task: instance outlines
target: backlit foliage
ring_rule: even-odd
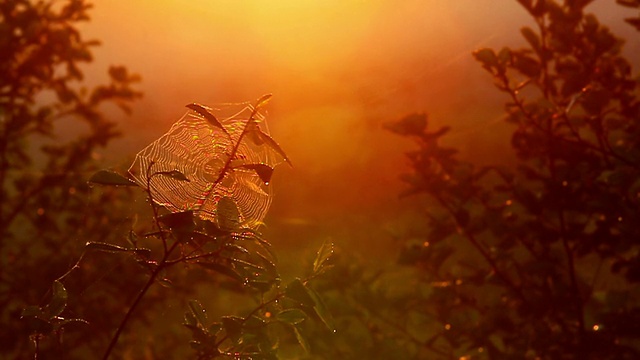
[[[623,42],[583,8],[591,1],[519,1],[535,21],[535,26],[521,28],[526,48],[480,49],[473,54],[507,98],[505,120],[514,130],[510,141],[516,159],[491,166],[478,166],[459,157],[456,149],[440,145],[449,128],[431,129],[426,114],[412,114],[387,125],[387,129],[416,143],[417,148],[406,155],[413,171],[402,176],[407,186],[404,196],[419,197],[424,203],[423,234],[406,238],[397,265],[374,271],[346,259],[337,263],[334,278],[327,280],[325,293],[334,295],[338,327],[348,329],[338,340],[319,336],[312,346],[337,358],[522,359],[634,359],[640,356],[640,287],[640,231],[637,225],[640,221],[640,102],[637,77],[633,76],[630,62],[621,55]]]

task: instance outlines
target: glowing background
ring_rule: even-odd
[[[518,28],[531,22],[522,8],[514,0],[369,0],[289,0],[285,1],[191,0],[156,0],[152,1],[101,1],[96,4],[91,22],[83,27],[88,37],[102,40],[103,45],[95,51],[96,61],[87,72],[91,81],[104,81],[103,70],[110,64],[124,64],[143,78],[144,99],[137,103],[132,117],[121,116],[125,136],[107,151],[108,164],[126,168],[136,152],[161,135],[185,112],[184,105],[193,102],[207,104],[253,100],[266,93],[275,94],[268,107],[270,128],[273,136],[287,152],[295,165],[293,169],[279,168],[275,176],[276,196],[268,224],[293,241],[299,241],[307,234],[301,229],[323,225],[321,233],[340,237],[343,224],[368,229],[378,237],[386,215],[403,206],[397,198],[401,185],[397,179],[403,168],[403,152],[411,146],[383,130],[381,124],[412,112],[428,112],[434,124],[448,124],[455,128],[448,140],[473,157],[490,159],[509,143],[497,122],[504,99],[493,88],[489,78],[471,56],[471,51],[484,46],[498,47],[522,44]],[[622,9],[611,2],[600,1],[590,8],[606,23],[620,21]],[[636,36],[629,27],[620,35]],[[632,44],[626,51],[638,51],[638,44]]]

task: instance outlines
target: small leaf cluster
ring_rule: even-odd
[[[638,208],[640,201],[640,102],[638,77],[632,74],[631,62],[622,55],[622,41],[584,9],[591,1],[517,0],[531,16],[535,25],[522,28],[524,48],[481,49],[472,54],[507,98],[505,120],[513,130],[511,141],[512,156],[497,157],[488,165],[480,165],[462,157],[455,147],[444,145],[449,127],[433,128],[426,113],[409,114],[385,125],[386,129],[413,142],[416,148],[405,155],[411,171],[401,176],[406,186],[402,196],[409,196],[421,206],[414,225],[397,235],[402,245],[395,264],[372,265],[349,254],[335,258],[333,270],[317,288],[330,305],[343,333],[333,339],[314,332],[311,345],[329,358],[440,359],[634,359],[640,356],[638,319],[640,299]]]
[[[325,326],[325,330],[335,330],[334,320],[321,296],[309,286],[310,280],[324,273],[329,267],[326,263],[333,252],[333,245],[327,241],[319,251],[315,260],[312,274],[306,280],[294,279],[283,288],[277,286],[262,294],[260,303],[246,316],[224,316],[217,322],[209,323],[205,310],[199,301],[193,299],[189,304],[189,308],[184,317],[184,324],[192,333],[191,345],[198,355],[198,359],[228,358],[241,359],[276,359],[283,344],[293,341],[307,354],[311,351],[303,325],[310,318],[318,318]]]
[[[640,1],[638,0],[616,0],[617,3],[623,6],[629,7],[632,8],[640,8]],[[636,17],[630,17],[625,19],[625,21],[633,26],[639,31],[640,31],[640,16]]]
[[[67,325],[75,323],[88,324],[84,319],[71,319],[62,317],[61,315],[67,305],[67,300],[68,296],[67,291],[62,283],[56,280],[52,286],[52,293],[50,301],[44,306],[31,306],[24,309],[21,316],[25,322],[33,340],[38,347],[39,339],[46,336],[55,335],[61,338],[63,329]]]
[[[637,328],[627,325],[638,321],[639,239],[637,206],[640,202],[640,142],[638,80],[632,76],[630,62],[621,55],[622,41],[584,9],[590,1],[519,1],[536,23],[536,27],[523,27],[521,33],[528,46],[521,49],[480,49],[473,54],[492,77],[498,90],[507,95],[506,119],[514,128],[511,143],[517,165],[478,166],[460,159],[455,149],[439,144],[447,128],[430,132],[426,114],[412,114],[386,126],[391,132],[414,139],[419,148],[407,154],[412,171],[402,177],[408,186],[405,194],[424,195],[427,206],[427,230],[423,237],[407,239],[398,262],[417,269],[426,288],[423,307],[414,313],[440,323],[441,330],[417,341],[441,356],[493,358],[588,358],[633,358],[639,356]]]
[[[270,244],[262,238],[261,234],[246,224],[240,222],[239,212],[235,203],[231,198],[223,197],[218,201],[215,222],[199,219],[192,211],[158,214],[158,205],[152,204],[156,216],[157,230],[149,233],[139,234],[131,231],[127,239],[131,247],[123,247],[112,244],[91,242],[87,243],[86,250],[99,250],[109,252],[128,252],[137,257],[138,262],[153,273],[157,273],[159,268],[169,267],[179,264],[193,264],[208,270],[217,272],[256,290],[265,292],[280,281],[274,262],[276,258],[270,249]],[[89,179],[91,183],[110,186],[138,186],[133,181],[111,170],[100,170]],[[155,238],[163,245],[163,254],[158,258],[151,257],[151,249],[138,247],[141,238]],[[166,176],[181,181],[190,181],[180,171],[156,172],[152,176]],[[177,248],[181,248],[181,255],[172,256]]]
[[[214,221],[201,218],[192,210],[175,212],[169,212],[154,200],[151,179],[155,177],[167,177],[180,182],[190,181],[183,173],[177,170],[152,172],[153,162],[147,168],[147,186],[144,190],[152,209],[153,230],[142,233],[132,230],[128,233],[127,246],[106,242],[92,241],[87,242],[82,255],[75,266],[56,281],[56,285],[62,286],[62,280],[79,267],[85,255],[95,252],[129,255],[142,269],[148,279],[117,328],[104,355],[105,359],[110,357],[141,301],[155,283],[172,286],[169,270],[179,264],[185,267],[194,266],[206,271],[217,273],[228,279],[224,284],[230,289],[259,298],[259,304],[245,317],[232,315],[222,317],[220,321],[209,324],[203,305],[197,300],[189,301],[189,309],[184,318],[184,325],[190,330],[192,337],[191,345],[199,358],[206,359],[221,357],[276,359],[281,339],[293,338],[306,352],[311,350],[299,325],[309,317],[316,317],[332,331],[335,327],[330,313],[319,294],[307,285],[310,280],[322,274],[329,268],[328,262],[333,252],[333,245],[328,242],[321,247],[313,263],[313,271],[306,280],[295,279],[282,289],[275,257],[268,243],[256,229],[251,221],[242,221],[237,204],[230,196],[217,199]],[[113,171],[101,169],[88,179],[91,184],[110,187],[135,186],[139,184]]]
[[[42,295],[51,285],[56,273],[63,272],[70,259],[78,256],[76,243],[80,228],[97,239],[113,241],[112,225],[122,218],[121,206],[124,193],[105,192],[95,195],[100,206],[88,207],[86,200],[90,190],[85,177],[97,169],[101,149],[120,135],[115,123],[104,111],[106,106],[116,106],[128,113],[131,104],[142,95],[134,86],[141,78],[122,65],[112,65],[107,69],[108,81],[91,85],[85,82],[84,68],[94,60],[93,52],[100,43],[94,39],[88,39],[82,34],[81,25],[89,21],[91,6],[88,1],[74,0],[61,2],[48,0],[42,1],[5,0],[0,3],[0,248],[2,254],[0,278],[0,321],[4,326],[0,330],[0,357],[21,358],[22,351],[30,347],[27,334],[31,329],[20,317],[24,304],[42,303]],[[83,347],[90,346],[86,338],[65,336],[68,345]],[[105,293],[120,285],[108,279],[105,286]],[[47,312],[34,317],[44,321],[54,321]],[[94,328],[101,328],[110,320],[105,317],[103,321],[93,321]],[[96,300],[101,295],[90,293],[86,297]],[[118,311],[105,304],[105,312]],[[74,129],[74,136],[69,136],[69,129]]]

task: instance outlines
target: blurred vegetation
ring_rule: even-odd
[[[0,184],[2,191],[0,221],[2,261],[0,299],[2,306],[1,354],[5,357],[24,358],[112,358],[233,358],[273,359],[280,348],[295,354],[306,351],[306,343],[296,326],[311,316],[332,328],[331,315],[308,282],[322,273],[334,249],[330,242],[320,248],[306,277],[294,279],[280,288],[280,279],[269,244],[251,226],[240,221],[240,213],[234,200],[225,196],[217,203],[216,222],[199,220],[191,211],[167,213],[152,196],[151,178],[163,178],[178,182],[190,182],[180,170],[152,171],[153,162],[146,171],[147,184],[137,184],[116,172],[97,169],[97,151],[121,134],[116,129],[116,123],[102,114],[113,104],[129,114],[131,102],[142,95],[132,87],[140,78],[122,66],[109,67],[110,84],[89,88],[85,84],[80,64],[92,62],[91,48],[99,42],[83,39],[76,26],[88,18],[89,3],[79,0],[62,2],[7,1],[1,4],[0,43],[2,83],[0,87]],[[266,185],[274,169],[266,164],[236,164],[249,141],[272,148],[287,159],[277,143],[258,128],[257,110],[270,98],[266,95],[257,102],[215,183],[225,181],[227,173],[252,173]],[[203,288],[212,288],[219,302],[227,302],[219,321],[212,320],[199,300],[190,300]],[[129,187],[141,186],[152,209],[138,216],[131,213],[136,197]],[[188,106],[224,133],[228,131],[204,106]],[[243,306],[246,316],[227,315]]]
[[[111,229],[125,217],[118,194],[107,192],[97,195],[95,204],[86,203],[90,193],[86,180],[95,167],[97,150],[106,146],[111,140],[120,135],[115,122],[104,116],[104,109],[114,105],[129,113],[129,103],[142,95],[132,87],[141,79],[121,65],[108,68],[110,83],[91,87],[85,86],[82,65],[93,61],[91,50],[100,43],[82,38],[77,25],[87,20],[90,5],[83,1],[56,2],[52,1],[40,2],[9,0],[0,3],[0,248],[1,255],[0,284],[0,352],[5,357],[24,357],[32,351],[27,328],[20,318],[24,305],[39,303],[54,279],[64,273],[78,253],[77,239],[90,238],[101,241],[112,240],[114,235]],[[86,293],[84,304],[74,310],[81,313],[89,309],[94,315],[88,317],[99,339],[101,328],[113,325],[113,315],[122,311],[114,298],[130,289],[117,274],[107,274],[104,287],[99,291]],[[80,293],[103,270],[115,265],[94,263],[84,278],[77,278],[67,286]],[[65,345],[72,348],[89,346],[96,341],[79,332],[65,337]],[[63,348],[51,344],[53,354]],[[93,304],[101,304],[101,310],[96,312]]]
[[[412,114],[387,125],[388,130],[415,142],[417,149],[406,154],[413,172],[402,176],[407,186],[404,195],[421,198],[423,222],[399,238],[403,248],[396,263],[377,267],[355,263],[345,254],[337,260],[334,277],[326,281],[323,293],[332,299],[338,329],[343,331],[338,341],[315,335],[312,347],[331,358],[412,359],[634,359],[640,357],[640,287],[640,233],[638,229],[640,196],[640,102],[637,76],[633,76],[630,62],[620,55],[624,43],[584,9],[591,1],[544,1],[518,0],[535,21],[535,26],[520,29],[527,48],[480,49],[472,54],[492,77],[496,88],[506,95],[505,120],[513,129],[511,143],[517,163],[479,166],[459,158],[456,149],[439,145],[449,128],[430,129],[426,114]]]
[[[505,122],[513,129],[511,143],[516,160],[506,164],[478,165],[461,158],[455,149],[440,145],[449,128],[431,129],[427,114],[411,114],[388,124],[386,129],[415,143],[417,148],[406,155],[412,171],[403,175],[407,195],[420,203],[411,226],[396,235],[397,260],[372,264],[348,246],[337,250],[328,241],[308,263],[306,275],[282,285],[275,258],[259,234],[237,225],[234,215],[212,224],[195,218],[188,212],[166,215],[150,201],[153,214],[131,215],[134,192],[125,186],[92,188],[86,182],[93,173],[93,184],[130,185],[115,173],[97,171],[96,151],[121,134],[102,112],[113,104],[126,111],[141,94],[132,87],[141,79],[120,65],[109,68],[110,84],[86,88],[80,65],[92,61],[90,49],[99,43],[83,39],[76,25],[88,19],[89,4],[83,0],[38,2],[9,0],[0,4],[0,322],[0,355],[9,358],[96,358],[114,343],[113,331],[125,330],[113,353],[116,358],[203,358],[418,359],[632,359],[640,358],[640,229],[640,102],[637,76],[621,53],[624,42],[584,9],[592,1],[518,0],[536,24],[521,29],[526,48],[481,49],[472,54],[506,97]],[[617,0],[620,5],[640,9],[640,1]],[[183,181],[183,173],[155,174]],[[631,16],[625,21],[638,29],[640,20]],[[139,301],[143,303],[123,328]],[[75,129],[70,136],[61,129]]]

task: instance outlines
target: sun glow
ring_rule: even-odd
[[[133,2],[97,2],[90,30],[104,43],[96,52],[99,68],[111,63],[125,64],[142,76],[145,97],[130,125],[141,137],[135,140],[145,145],[161,134],[158,124],[163,130],[184,113],[180,105],[194,102],[206,104],[252,100],[265,93],[272,93],[274,97],[268,108],[270,129],[295,164],[302,164],[288,178],[295,182],[294,176],[308,176],[309,180],[328,179],[323,186],[336,179],[331,188],[343,206],[348,199],[361,205],[363,196],[374,197],[392,189],[375,189],[397,182],[403,148],[398,147],[400,140],[382,130],[382,123],[412,111],[430,111],[436,119],[445,117],[436,115],[459,110],[459,104],[452,100],[470,91],[465,67],[453,69],[463,58],[472,63],[470,52],[475,48],[469,29],[476,15],[472,4],[468,10],[454,2],[431,0],[280,0],[276,1],[258,0],[156,0]],[[131,141],[130,154],[141,147]],[[364,195],[349,188],[360,188]]]

